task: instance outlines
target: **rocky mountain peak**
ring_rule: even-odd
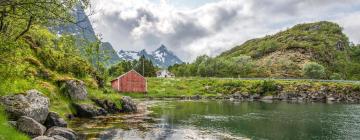
[[[172,65],[182,63],[183,61],[181,60],[164,45],[162,44],[159,48],[154,51],[150,53],[149,53],[144,49],[138,52],[134,51],[125,51],[121,50],[119,53],[120,58],[123,60],[128,60],[126,61],[132,60],[136,60],[140,58],[141,56],[145,56],[146,58],[150,60],[156,65],[160,67],[165,68]]]
[[[156,50],[163,51],[167,51],[167,49],[165,45],[161,44],[161,46]]]

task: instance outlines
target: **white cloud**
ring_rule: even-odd
[[[94,22],[95,31],[103,35],[104,41],[109,41],[118,50],[122,49],[127,50],[139,50],[143,49],[154,50],[162,44],[167,46],[183,59],[187,61],[193,60],[196,56],[204,54],[215,56],[224,51],[242,43],[246,40],[274,33],[292,26],[299,23],[323,20],[329,20],[334,21],[342,25],[352,41],[359,43],[360,33],[356,31],[360,26],[360,20],[355,20],[360,18],[360,1],[356,0],[250,0],[223,0],[206,4],[193,9],[177,8],[170,4],[170,1],[162,0],[158,3],[147,0],[105,0],[97,1],[93,0],[93,4],[97,13],[94,16],[90,17]]]

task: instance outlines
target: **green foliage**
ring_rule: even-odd
[[[325,69],[328,76],[324,73],[319,76],[322,78],[328,78],[333,73],[337,72],[341,75],[343,79],[360,79],[360,72],[355,69],[360,69],[360,49],[359,45],[350,44],[346,35],[342,33],[342,28],[335,23],[323,21],[313,23],[299,24],[285,31],[282,31],[273,35],[269,35],[262,38],[254,39],[247,41],[243,44],[235,47],[217,57],[213,58],[206,56],[199,56],[193,63],[187,64],[179,64],[169,67],[169,70],[177,76],[225,77],[257,77],[298,78],[302,78],[302,67],[305,62],[312,61],[322,64]]]
[[[260,43],[257,49],[253,51],[250,53],[253,58],[259,58],[265,55],[273,52],[277,50],[280,46],[278,42],[274,40],[268,40],[270,41],[260,42]]]
[[[307,87],[306,91],[318,91],[325,86],[329,88],[333,92],[340,93],[344,93],[344,88],[355,92],[360,91],[360,87],[358,83],[336,82],[323,82],[311,80],[278,80],[272,79],[256,80],[234,79],[214,78],[210,78],[191,77],[187,78],[170,78],[166,79],[160,78],[147,78],[149,90],[147,94],[133,93],[121,94],[125,96],[130,96],[136,98],[142,98],[147,97],[162,98],[166,97],[177,98],[187,96],[201,95],[202,96],[212,96],[227,95],[236,93],[249,94],[258,94],[263,96],[272,95],[277,95],[281,92],[288,93],[298,93],[298,87]]]
[[[304,76],[306,76],[308,78],[315,79],[319,79],[324,78],[325,74],[325,68],[321,65],[315,62],[309,62],[305,64],[303,68],[303,72]]]
[[[41,62],[43,62],[44,66],[51,69],[51,70],[66,74],[72,74],[77,77],[84,77],[89,74],[93,73],[93,69],[87,60],[81,57],[80,53],[75,46],[75,39],[71,36],[62,36],[58,38],[56,37],[46,29],[41,28],[30,33],[34,35],[30,41],[31,42],[39,42],[41,43],[36,43],[42,47],[34,46],[30,43],[31,47],[35,50],[36,55]]]
[[[261,95],[267,95],[265,94],[275,95],[275,94],[277,90],[277,86],[275,82],[276,81],[270,80],[264,80],[261,84],[261,91],[258,93]]]
[[[108,70],[109,75],[112,77],[116,77],[121,75],[129,71],[133,68],[133,65],[131,61],[120,61],[118,64],[111,66]]]
[[[75,19],[71,16],[72,8],[81,3],[85,6],[89,4],[88,0],[51,0],[47,1],[31,0],[9,0],[7,1],[2,1],[0,9],[0,33],[4,34],[7,39],[16,40],[21,37],[30,30],[33,25],[39,25],[46,26],[64,23],[75,23]]]
[[[24,134],[23,134],[19,132],[13,127],[9,124],[5,113],[3,108],[1,106],[0,108],[0,139],[3,140],[11,140],[9,139],[16,140],[29,140],[30,138]]]
[[[343,80],[342,75],[338,73],[333,73],[330,77],[331,80]]]
[[[140,60],[128,61],[121,61],[117,64],[112,66],[108,69],[108,72],[111,77],[116,77],[121,75],[133,69],[139,73],[140,74],[145,76],[146,77],[152,77],[156,76],[156,71],[158,68],[152,64],[154,63],[150,62],[152,61],[147,59],[143,56],[138,59]]]
[[[153,64],[151,60],[146,59],[145,56],[141,56],[137,62],[136,59],[133,63],[134,69],[136,71],[142,75],[146,77],[155,77],[156,75],[156,68]]]
[[[175,75],[180,76],[191,76],[212,77],[238,77],[245,76],[250,73],[252,68],[253,68],[253,64],[249,56],[240,56],[229,60],[225,59],[217,59],[211,58],[207,56],[199,56],[195,61],[194,63],[190,64],[175,64],[174,66],[170,66],[169,71],[173,72]]]

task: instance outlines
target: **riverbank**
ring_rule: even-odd
[[[239,79],[205,78],[171,78],[167,79],[161,78],[148,78],[148,94],[132,93],[117,93],[110,89],[99,90],[87,82],[83,82],[80,80],[66,79],[59,82],[55,82],[41,88],[36,88],[40,91],[31,90],[17,94],[10,94],[1,97],[1,102],[4,106],[4,110],[10,118],[6,119],[5,114],[0,114],[4,119],[0,120],[3,123],[2,128],[9,128],[9,136],[18,136],[22,139],[27,139],[31,138],[15,130],[18,126],[12,127],[10,122],[16,122],[23,116],[30,116],[30,118],[25,118],[29,122],[38,126],[40,131],[35,135],[42,135],[46,134],[46,130],[50,130],[53,125],[43,128],[44,120],[46,120],[49,112],[55,115],[55,121],[60,121],[65,120],[67,123],[76,117],[81,118],[91,118],[99,116],[117,116],[118,113],[131,112],[135,107],[132,105],[124,105],[128,100],[122,100],[124,96],[129,96],[140,99],[150,99],[154,100],[158,99],[193,100],[199,100],[203,99],[206,101],[215,100],[256,101],[260,100],[269,101],[296,101],[305,102],[309,101],[314,102],[344,102],[359,103],[360,99],[360,86],[359,82],[345,82],[323,81],[301,80],[285,80],[263,79]],[[17,109],[18,105],[27,106],[30,105],[29,109],[23,108]],[[139,124],[143,122],[147,123],[143,120],[139,121],[135,119],[129,121],[134,121]],[[33,115],[36,110],[40,110],[41,114]],[[26,133],[33,132],[29,130],[20,130]],[[33,102],[36,100],[42,99],[44,102]],[[120,124],[130,120],[122,120]],[[107,117],[102,120],[108,121]],[[35,110],[31,112],[26,112],[29,110]],[[39,118],[43,118],[40,120],[35,120]],[[96,130],[99,127],[94,126]],[[81,131],[75,130],[75,133]],[[16,114],[20,111],[20,115]],[[92,127],[90,121],[89,126]]]
[[[158,99],[165,98],[188,99],[227,99],[250,100],[298,100],[321,101],[345,101],[356,102],[360,100],[360,82],[319,81],[313,80],[285,80],[263,79],[240,79],[194,78],[148,78],[148,94],[126,93],[124,95],[136,98],[141,98]]]

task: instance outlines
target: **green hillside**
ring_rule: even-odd
[[[202,69],[209,69],[213,71],[211,75],[205,75],[208,76],[215,76],[219,77],[223,76],[230,77],[265,77],[288,78],[309,78],[304,73],[304,68],[306,64],[310,64],[310,62],[321,65],[324,69],[324,75],[318,78],[327,79],[359,79],[360,77],[359,73],[356,69],[360,68],[359,65],[359,46],[356,46],[349,42],[348,37],[342,32],[342,28],[338,24],[325,21],[296,25],[291,28],[273,35],[269,35],[264,37],[250,40],[223,53],[216,58],[200,57],[191,65],[199,65],[197,66],[192,66],[200,68],[194,71],[198,72],[198,76],[204,76],[199,73],[202,64],[206,64],[207,67]],[[171,67],[174,73],[182,75],[181,69],[184,69],[184,65]],[[200,59],[205,60],[200,62]]]

